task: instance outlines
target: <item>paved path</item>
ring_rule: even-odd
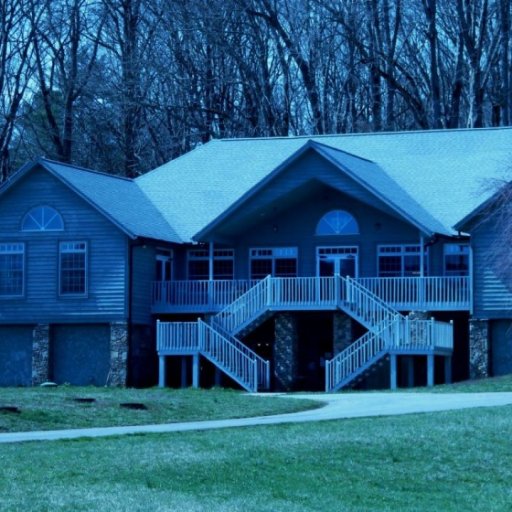
[[[129,434],[177,432],[276,424],[309,422],[364,417],[396,415],[470,408],[508,405],[512,404],[512,392],[500,393],[446,393],[441,394],[427,393],[373,393],[325,394],[303,394],[285,395],[298,399],[304,398],[318,400],[326,404],[318,409],[294,413],[238,419],[231,419],[152,425],[111,427],[63,430],[25,432],[0,434],[0,443],[8,443],[34,441],[73,439],[87,437],[103,437]]]

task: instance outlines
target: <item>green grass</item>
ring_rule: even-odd
[[[3,511],[202,511],[286,512],[291,511],[510,511],[512,499],[512,407],[462,410],[449,412],[327,422],[160,435],[142,435],[105,439],[0,445],[0,498]]]
[[[431,388],[426,387],[408,388],[399,388],[397,392],[422,392],[445,393],[455,393],[459,392],[463,393],[478,392],[512,392],[512,374],[504,375],[505,376],[463,381],[447,385],[438,385]]]
[[[101,426],[133,425],[255,416],[275,414],[314,408],[319,406],[318,402],[272,397],[249,396],[244,393],[227,389],[199,390],[189,389],[177,390],[153,388],[149,389],[127,389],[61,386],[57,388],[0,388],[0,406],[14,406],[20,408],[21,413],[0,412],[0,432],[96,427]],[[148,410],[132,410],[119,407],[121,403],[134,403],[144,403]],[[74,398],[94,398],[96,402],[88,404],[76,402]]]

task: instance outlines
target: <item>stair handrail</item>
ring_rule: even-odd
[[[199,344],[200,352],[206,357],[214,362],[220,368],[249,392],[257,392],[258,388],[258,372],[257,361],[241,350],[233,343],[232,343],[219,332],[202,320],[198,318]],[[210,346],[211,340],[215,340],[216,345],[215,350]],[[206,333],[210,334],[210,343],[207,343],[207,337]]]
[[[268,292],[271,285],[271,276],[269,275],[257,283],[231,303],[224,308],[213,317],[216,321],[217,325],[222,325],[225,331],[229,332],[233,332],[241,325],[246,323],[259,314],[261,314],[265,308],[269,306],[268,301],[270,295]],[[243,315],[243,322],[240,318],[240,312],[255,304],[259,306],[249,310],[250,314]],[[264,300],[259,301],[260,297]]]
[[[354,342],[331,359],[325,361],[325,387],[327,392],[339,389],[343,385],[344,381],[352,375],[356,376],[365,365],[380,353],[384,354],[390,344],[389,335],[385,335],[387,330],[390,334],[392,339],[394,339],[402,321],[401,317],[395,317],[394,319],[382,325],[378,332],[368,331]]]
[[[258,380],[260,387],[267,389],[270,384],[270,362],[260,356],[235,336],[230,333],[221,325],[219,323],[215,317],[210,318],[210,327],[217,331],[238,349],[256,362],[258,370]]]

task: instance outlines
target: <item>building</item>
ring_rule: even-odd
[[[137,179],[129,180],[41,159],[22,168],[0,188],[0,384],[35,384],[48,379],[76,384],[152,384],[191,385],[236,382],[246,389],[339,389],[345,386],[420,385],[512,371],[512,299],[509,282],[485,263],[480,254],[499,239],[499,231],[473,219],[482,215],[479,206],[493,194],[485,182],[508,173],[512,130],[505,128],[213,141]]]

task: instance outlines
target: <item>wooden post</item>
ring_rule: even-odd
[[[200,369],[199,364],[199,354],[195,354],[193,355],[192,364],[192,387],[194,388],[198,388],[200,379],[199,378],[199,373]]]
[[[208,294],[208,305],[212,305],[214,290],[213,291],[214,269],[214,242],[209,242],[209,269]]]
[[[391,354],[390,357],[390,389],[392,390],[396,390],[397,388],[397,357],[395,354]]]
[[[451,356],[447,356],[443,359],[445,359],[444,363],[445,383],[447,384],[451,384],[452,382],[452,358]]]
[[[430,355],[427,355],[427,386],[429,387],[433,387],[434,385],[434,357],[436,357],[432,354],[428,354]]]
[[[188,373],[187,356],[182,356],[181,361],[181,388],[186,388],[188,383]]]
[[[166,379],[166,365],[165,356],[159,356],[159,384],[158,384],[161,388],[165,387]]]

